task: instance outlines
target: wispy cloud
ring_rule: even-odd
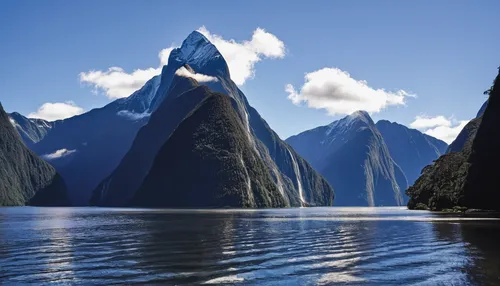
[[[298,92],[291,83],[285,86],[285,91],[289,94],[288,97],[294,104],[299,105],[305,103],[311,108],[327,110],[329,115],[347,115],[358,110],[364,110],[371,113],[376,113],[389,106],[405,105],[406,98],[416,96],[404,90],[398,90],[393,92],[382,89],[376,89],[369,86],[367,81],[354,79],[348,72],[335,68],[324,68],[305,75],[305,82]]]
[[[252,79],[255,74],[255,64],[265,59],[282,59],[285,55],[285,44],[276,36],[261,28],[254,30],[251,40],[238,41],[231,39],[227,40],[220,36],[211,33],[204,25],[197,30],[201,33],[213,44],[215,45],[226,61],[228,65],[232,80],[238,85],[243,85],[248,79]]]
[[[442,116],[436,116],[432,117],[428,116],[416,116],[415,119],[410,125],[411,128],[419,129],[423,129],[435,127],[440,126],[444,126],[448,127],[452,125],[452,122],[448,119],[441,115]]]
[[[182,77],[191,78],[195,79],[196,81],[201,83],[206,82],[216,82],[219,80],[215,77],[206,75],[198,73],[192,72],[187,69],[183,66],[177,70],[175,74]]]
[[[453,142],[468,122],[469,121],[463,120],[455,120],[453,117],[447,118],[441,115],[437,116],[429,116],[424,115],[420,116],[416,116],[414,121],[410,123],[410,127],[420,130],[426,134],[434,137],[444,141],[449,144]]]
[[[160,62],[159,67],[154,68],[152,67],[144,69],[136,69],[131,74],[118,67],[110,67],[107,71],[93,70],[86,72],[81,72],[79,75],[80,82],[94,86],[94,93],[101,91],[110,99],[116,99],[130,96],[134,92],[139,89],[150,79],[154,76],[160,74],[162,66],[167,64],[170,53],[176,46],[171,46],[160,51],[158,55]]]
[[[72,154],[76,152],[76,150],[73,150],[62,149],[58,150],[53,153],[42,155],[41,157],[47,160],[52,160],[61,158]]]
[[[122,110],[117,112],[117,115],[120,116],[133,120],[137,120],[148,117],[152,114],[146,112],[142,113],[137,113],[126,110]]]
[[[86,73],[80,73],[80,82],[90,84],[94,86],[94,92],[96,93],[100,90],[102,90],[108,98],[113,99],[127,97],[137,90],[141,88],[145,83],[148,80],[160,73],[160,69],[151,68],[144,70],[139,69],[129,73],[125,72],[121,67],[112,67],[105,71],[90,71]]]

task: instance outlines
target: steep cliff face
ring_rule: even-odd
[[[65,184],[61,177],[57,173],[55,169],[43,160],[39,158],[23,144],[21,138],[13,126],[0,103],[0,206],[41,205],[51,206],[68,204],[67,192]]]
[[[500,122],[500,72],[496,78],[490,94],[488,104],[482,117],[482,120],[473,142],[471,153],[468,159],[468,163],[470,164],[464,186],[464,203],[467,207],[485,209],[500,210],[500,192],[499,187],[500,185],[498,176],[500,173],[500,130],[499,126]]]
[[[273,181],[264,163],[247,139],[244,124],[237,115],[233,106],[236,102],[225,95],[211,92],[206,88],[201,87],[206,96],[203,101],[176,129],[160,150],[155,159],[153,165],[142,186],[136,194],[131,205],[145,207],[265,207],[285,207],[286,203],[284,198]]]
[[[346,206],[379,206],[404,205],[404,199],[401,192],[407,187],[407,180],[401,169],[392,159],[382,136],[368,114],[363,111],[358,111],[340,120],[334,122],[329,125],[312,129],[291,137],[287,141],[300,154],[325,176],[328,181],[336,190],[336,196],[335,205]]]
[[[111,175],[101,182],[94,192],[92,203],[98,205],[108,205],[119,206],[126,205],[148,173],[159,149],[187,117],[202,98],[192,93],[191,88],[179,83],[182,77],[189,78],[197,85],[193,78],[198,78],[196,74],[203,75],[203,84],[212,92],[219,92],[232,100],[234,110],[239,121],[243,124],[246,138],[252,148],[263,163],[268,174],[278,189],[287,206],[302,206],[313,205],[330,206],[333,201],[333,190],[322,176],[277,136],[255,109],[250,106],[245,96],[231,79],[225,60],[214,45],[198,32],[193,32],[186,38],[181,47],[173,50],[169,57],[168,65],[163,68],[161,76],[161,83],[150,107],[152,114],[151,119],[138,134],[131,149]]]
[[[181,77],[176,77],[169,91],[170,94],[151,116],[148,124],[141,128],[133,142],[131,147],[115,170],[106,179],[101,182],[93,192],[90,204],[102,206],[124,206],[130,203],[130,201],[148,173],[152,165],[154,158],[160,149],[180,123],[187,115],[192,110],[203,100],[206,95],[203,88],[199,87],[197,82],[193,79]]]
[[[380,120],[376,125],[382,136],[389,150],[391,156],[394,160],[401,168],[405,174],[411,186],[420,175],[423,168],[441,156],[446,150],[448,146],[445,142],[422,133],[417,130],[408,128],[400,124],[391,122],[384,120]]]
[[[31,149],[34,145],[42,140],[54,126],[54,122],[49,122],[45,120],[39,119],[28,118],[16,112],[14,112],[8,115],[11,122],[17,130],[26,146]]]
[[[470,138],[475,138],[478,129],[481,122],[482,116],[488,104],[487,100],[481,107],[477,114],[477,117],[469,122],[461,131],[455,140],[451,143],[447,149],[446,153],[456,152],[460,152],[464,147],[467,142],[469,142]]]
[[[14,113],[10,115],[19,126],[18,130],[27,146],[39,156],[45,159],[53,166],[63,178],[67,186],[70,205],[83,206],[88,204],[93,189],[107,176],[113,171],[129,148],[137,132],[149,119],[148,109],[158,87],[160,77],[156,76],[147,82],[143,87],[126,98],[118,99],[101,108],[97,108],[83,114],[62,120],[51,122],[30,119],[24,125],[22,118]],[[37,130],[33,129],[36,125],[43,126],[48,124],[47,128]]]
[[[497,75],[488,103],[484,105],[478,113],[479,116],[467,124],[455,141],[451,144],[447,154],[443,155],[433,164],[426,167],[417,181],[407,190],[407,194],[410,198],[408,205],[410,209],[422,208],[434,210],[440,210],[457,207],[500,210],[497,203],[500,198],[495,178],[500,170],[497,163],[500,158],[500,152],[496,149],[500,143],[500,134],[497,130],[496,126],[500,121],[499,113],[500,103],[498,99],[500,89]]]

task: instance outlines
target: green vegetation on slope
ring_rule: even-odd
[[[177,128],[160,150],[156,157],[152,167],[142,186],[137,192],[132,204],[136,206],[151,207],[285,207],[286,203],[269,174],[262,160],[250,144],[243,124],[234,109],[234,101],[228,96],[218,93],[212,93],[204,86],[206,97]]]
[[[500,134],[498,127],[500,120],[500,80],[498,75],[490,92],[490,98],[484,114],[468,123],[459,137],[460,141],[458,146],[465,142],[461,150],[457,152],[450,152],[440,157],[435,163],[424,168],[420,177],[406,192],[410,199],[408,205],[409,209],[421,209],[440,210],[456,208],[467,208],[499,210],[500,193],[498,181],[500,154]]]
[[[55,169],[46,162],[39,158],[23,144],[19,135],[10,122],[8,116],[0,104],[0,206],[19,206],[28,204],[35,205],[68,205],[66,189],[65,185],[61,177],[56,173]]]

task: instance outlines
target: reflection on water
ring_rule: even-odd
[[[409,211],[402,208],[330,208],[267,210],[154,210],[86,208],[25,208],[0,208],[0,281],[7,283],[39,283],[59,282],[73,284],[116,284],[120,283],[169,284],[261,284],[284,285],[296,284],[309,285],[350,284],[403,285],[463,285],[498,285],[500,281],[500,249],[496,246],[500,240],[500,222],[496,220],[449,218],[425,212]]]

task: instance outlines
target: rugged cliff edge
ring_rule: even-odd
[[[183,122],[196,114],[210,115],[196,108],[205,95],[199,92],[207,89],[208,93],[217,92],[231,100],[233,111],[236,115],[237,123],[242,124],[246,143],[250,145],[255,158],[245,163],[262,162],[254,164],[262,165],[267,175],[252,175],[251,171],[249,176],[259,182],[252,182],[252,190],[260,190],[254,186],[267,185],[267,178],[271,179],[280,197],[270,201],[257,199],[241,204],[228,204],[232,206],[259,207],[302,206],[329,206],[333,204],[334,193],[332,188],[324,178],[319,174],[288,145],[281,140],[254,108],[250,106],[244,94],[231,79],[226,61],[214,45],[200,33],[195,30],[184,40],[180,48],[173,49],[169,57],[168,64],[162,68],[161,82],[150,108],[152,112],[150,121],[140,129],[131,147],[115,170],[94,189],[91,204],[101,206],[126,206],[131,204],[152,205],[141,198],[138,192],[145,194],[149,191],[141,187],[146,177],[151,178],[149,174],[161,148],[175,138],[183,138],[187,144],[193,139],[186,135],[179,135],[180,130],[189,129]],[[164,201],[160,195],[156,204],[174,206],[192,206],[198,200],[192,196],[192,202],[183,201],[178,203]],[[191,158],[195,155],[183,149],[186,160],[190,157],[191,166],[190,170],[194,171],[201,162]],[[209,130],[220,127],[210,126],[205,121],[206,133],[198,133],[209,135]],[[208,205],[223,206],[225,199],[217,203],[213,201]],[[199,119],[216,124],[207,117]],[[228,142],[241,139],[226,138]],[[219,180],[223,178],[215,176],[211,180]],[[169,186],[178,185],[169,181]],[[164,193],[150,193],[156,196]],[[226,112],[224,107],[217,110]],[[222,144],[229,148],[231,144]]]
[[[38,157],[24,145],[8,116],[0,103],[0,206],[10,206],[33,205],[51,206],[66,205],[68,204],[67,190],[64,182],[55,169],[46,162]]]
[[[346,117],[330,124],[306,131],[285,140],[300,154],[314,166],[328,181],[336,189],[336,198],[335,205],[346,206],[399,206],[404,204],[402,192],[407,186],[407,180],[402,170],[391,157],[383,138],[368,113],[364,111],[358,111]]]
[[[495,210],[500,210],[498,202],[500,198],[497,179],[500,169],[498,162],[500,162],[500,132],[497,127],[500,122],[500,85],[499,75],[495,80],[488,103],[483,106],[478,114],[480,117],[474,119],[466,125],[455,141],[451,144],[447,154],[443,155],[431,165],[425,167],[420,178],[406,192],[410,199],[407,208],[414,209],[420,209],[441,210],[455,208],[463,209],[467,208]],[[484,115],[480,115],[484,109]]]
[[[233,109],[234,100],[225,95],[218,93],[212,93],[205,87],[199,87],[206,96],[202,103],[180,124],[160,150],[156,157],[152,167],[143,184],[135,196],[132,205],[143,207],[280,207],[287,206],[284,198],[273,181],[264,163],[247,139],[244,124]]]

